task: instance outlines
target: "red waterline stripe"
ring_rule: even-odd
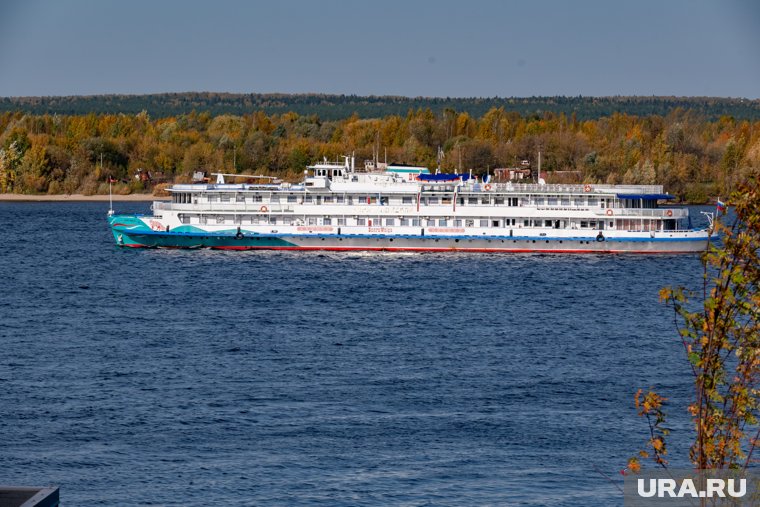
[[[606,250],[554,249],[491,249],[469,248],[430,248],[394,247],[390,248],[378,247],[289,247],[267,246],[212,246],[211,249],[222,250],[272,250],[295,251],[364,251],[399,252],[465,252],[488,253],[550,253],[597,254],[603,253],[608,254],[680,254],[697,253],[686,251],[638,251],[616,250]]]

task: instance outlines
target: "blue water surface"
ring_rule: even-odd
[[[645,441],[649,427],[634,414],[633,395],[638,388],[658,387],[669,399],[672,460],[685,465],[691,430],[685,408],[691,380],[670,310],[657,300],[662,285],[700,286],[702,274],[698,256],[539,255],[241,252],[120,249],[112,243],[102,203],[0,203],[0,484],[60,485],[63,505],[233,505],[444,506],[481,505],[577,506],[622,504],[620,471]],[[121,212],[148,212],[148,203],[119,203]]]

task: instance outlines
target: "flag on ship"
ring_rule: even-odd
[[[717,211],[720,212],[725,213],[726,209],[726,204],[721,201],[719,197],[717,200]]]

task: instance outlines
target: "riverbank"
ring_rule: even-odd
[[[104,195],[65,194],[42,194],[38,195],[26,194],[12,194],[6,193],[0,195],[0,201],[45,202],[109,202],[109,195]],[[130,194],[126,195],[112,195],[113,202],[141,201],[170,200],[170,197],[159,197],[152,194]]]

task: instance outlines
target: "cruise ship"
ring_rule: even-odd
[[[170,189],[171,201],[154,201],[151,215],[128,215],[109,213],[108,219],[116,244],[123,247],[202,248],[237,250],[275,249],[282,250],[465,252],[619,253],[691,253],[706,250],[710,229],[693,230],[688,208],[665,205],[672,197],[659,185],[617,185],[492,182],[488,177],[480,178],[467,174],[433,174],[427,168],[393,165],[381,170],[356,170],[353,157],[344,157],[344,162],[324,162],[307,167],[302,183],[294,184],[267,177],[215,174],[217,180],[198,184],[174,184]],[[244,183],[235,182],[235,178],[246,179]]]

